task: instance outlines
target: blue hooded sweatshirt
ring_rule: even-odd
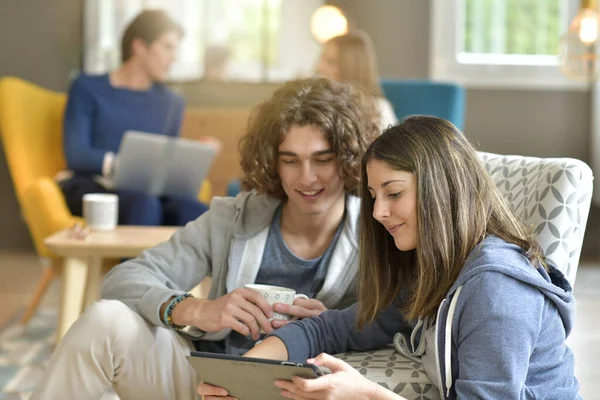
[[[435,351],[436,379],[432,378],[439,388],[443,399],[580,399],[578,382],[574,375],[574,356],[565,341],[573,326],[575,303],[569,283],[555,267],[550,266],[549,272],[542,268],[535,269],[524,255],[521,248],[494,236],[489,236],[472,251],[456,281],[440,305],[435,320],[435,343],[430,348]],[[334,354],[350,351],[372,350],[393,342],[401,353],[413,353],[421,340],[428,325],[420,320],[416,323],[407,321],[400,312],[397,300],[380,313],[376,320],[358,332],[356,325],[356,305],[342,311],[330,310],[316,317],[292,323],[274,332],[286,345],[290,361],[304,361],[323,352]]]

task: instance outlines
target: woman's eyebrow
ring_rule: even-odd
[[[406,180],[402,179],[397,179],[395,180],[390,180],[385,182],[381,184],[381,188],[384,188],[390,184],[400,182],[406,182]],[[372,190],[374,189],[370,186],[366,187],[370,190]]]

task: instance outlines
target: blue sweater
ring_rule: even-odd
[[[104,157],[107,152],[117,153],[124,133],[128,130],[135,130],[178,137],[184,107],[184,100],[161,84],[154,84],[148,91],[136,91],[114,87],[110,84],[108,74],[97,76],[81,74],[73,82],[70,88],[64,123],[64,151],[68,168],[77,174],[90,176],[101,174]]]
[[[574,356],[564,341],[573,327],[575,303],[570,286],[560,271],[552,267],[549,275],[543,268],[535,269],[523,255],[521,249],[491,235],[471,253],[462,271],[439,308],[435,335],[439,368],[437,373],[442,399],[521,399],[548,398],[565,400],[580,399],[578,382],[574,375]],[[356,306],[340,311],[332,310],[315,317],[289,324],[271,334],[282,339],[288,350],[290,360],[303,361],[322,352],[337,354],[350,350],[357,351],[371,350],[396,341],[395,334],[411,336],[411,326],[398,310],[396,304],[392,304],[380,314],[374,322],[361,331],[356,330]]]

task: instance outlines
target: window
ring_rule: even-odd
[[[466,86],[505,87],[526,87],[547,88],[558,87],[585,88],[584,84],[569,79],[561,74],[558,67],[558,53],[560,36],[567,30],[569,21],[575,16],[579,4],[579,0],[434,0],[432,6],[432,17],[431,76],[435,79],[458,81]]]
[[[120,62],[120,42],[123,29],[141,10],[148,8],[160,8],[166,10],[186,31],[180,46],[179,56],[171,71],[171,79],[176,80],[202,79],[211,62],[225,62],[224,79],[243,81],[281,81],[297,77],[311,75],[321,47],[312,37],[310,30],[310,17],[313,11],[323,4],[323,0],[112,0],[87,0],[85,4],[84,29],[84,71],[92,73],[103,73],[116,68]]]

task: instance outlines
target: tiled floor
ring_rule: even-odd
[[[581,394],[585,400],[600,400],[600,370],[597,366],[600,359],[600,319],[598,311],[600,307],[600,261],[582,261],[579,268],[575,288],[575,295],[578,301],[577,310],[577,321],[573,332],[568,341],[574,351],[576,359],[576,374],[581,384]],[[0,305],[0,326],[19,310],[23,308],[34,292],[37,281],[42,272],[42,268],[37,257],[32,253],[0,252]],[[60,284],[56,281],[51,286],[42,303],[46,305],[58,305]]]

